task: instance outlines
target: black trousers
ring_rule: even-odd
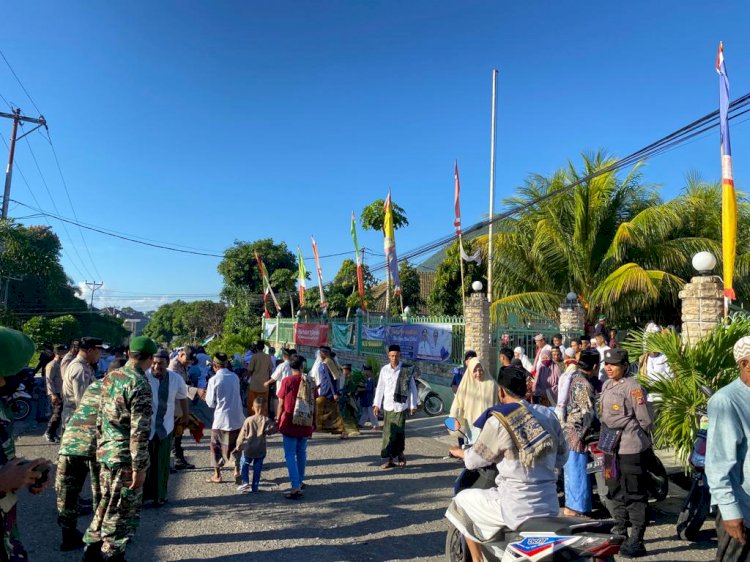
[[[648,495],[646,468],[653,454],[653,450],[649,449],[639,454],[618,454],[617,458],[619,474],[617,479],[606,479],[608,491],[607,496],[611,503],[612,516],[615,520],[617,529],[624,532],[628,524],[632,527],[631,539],[642,542],[647,522],[646,514]]]
[[[743,545],[731,537],[727,534],[722,523],[721,513],[719,512],[716,518],[716,527],[718,540],[716,562],[750,562],[750,530],[746,528],[746,532],[747,542]]]
[[[52,411],[47,428],[46,433],[53,437],[57,437],[61,421],[63,404],[61,398],[56,402],[51,403],[51,407]]]

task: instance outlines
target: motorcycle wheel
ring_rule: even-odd
[[[430,416],[437,416],[442,414],[444,407],[443,401],[440,396],[433,392],[431,392],[425,397],[424,404],[424,409],[426,413]]]
[[[451,524],[446,536],[445,554],[447,562],[469,562],[471,559],[465,540],[461,533]]]
[[[30,415],[31,411],[31,403],[27,399],[23,398],[16,398],[11,401],[10,405],[14,420],[21,421],[25,419]]]
[[[699,485],[699,481],[695,480],[693,484],[677,520],[676,531],[679,538],[686,541],[697,541],[698,534],[706,519],[710,508],[710,492],[704,480],[703,485]]]

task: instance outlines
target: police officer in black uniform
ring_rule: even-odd
[[[606,350],[604,357],[605,369],[608,379],[604,384],[600,398],[601,424],[610,430],[621,431],[617,448],[612,458],[616,464],[616,470],[607,474],[611,467],[604,466],[612,515],[616,522],[615,533],[627,536],[628,522],[631,528],[629,536],[621,548],[620,554],[627,557],[637,557],[647,555],[643,540],[647,522],[646,515],[648,492],[647,484],[648,480],[647,469],[653,456],[652,443],[650,433],[652,422],[646,399],[646,394],[635,377],[628,376],[629,367],[627,351],[620,348]]]

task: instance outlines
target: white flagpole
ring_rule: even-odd
[[[496,133],[497,82],[498,70],[493,68],[492,79],[492,99],[491,144],[490,167],[490,185],[489,208],[488,256],[487,293],[488,302],[493,303],[492,286],[493,250],[493,229],[494,207],[495,173]]]
[[[458,236],[459,250],[459,254],[458,256],[460,264],[461,285],[462,297],[462,314],[465,314],[465,283],[464,278],[465,276],[464,271],[464,267],[462,239],[462,236],[459,232]]]

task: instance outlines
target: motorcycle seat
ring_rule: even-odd
[[[598,532],[604,534],[609,533],[613,527],[615,523],[613,519],[599,520],[576,517],[536,517],[527,520],[515,531],[519,533],[552,532],[559,535],[571,535],[586,532]]]

